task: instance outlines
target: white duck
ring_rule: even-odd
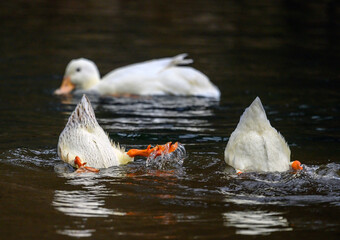
[[[134,158],[127,155],[123,148],[120,148],[119,145],[112,143],[108,136],[99,125],[95,117],[94,111],[88,98],[84,95],[79,103],[71,115],[64,129],[59,137],[58,146],[58,155],[63,161],[75,167],[82,167],[86,162],[88,166],[96,168],[106,168],[123,164],[125,164],[134,160]]]
[[[75,88],[87,92],[93,92],[102,95],[169,95],[194,96],[198,96],[216,98],[220,98],[220,91],[215,85],[211,83],[207,76],[192,67],[178,65],[190,64],[194,61],[190,59],[183,59],[188,55],[181,54],[174,57],[152,60],[134,64],[119,68],[110,72],[100,80],[100,75],[97,67],[94,62],[84,58],[74,59],[67,65],[63,81],[61,87],[54,92],[58,95],[70,93]]]
[[[280,133],[276,129],[272,127],[267,117],[259,97],[257,97],[247,109],[246,109],[241,117],[237,127],[231,135],[225,150],[225,159],[226,163],[234,168],[237,173],[254,171],[259,172],[269,172],[276,171],[281,172],[286,171],[292,168],[295,170],[301,170],[302,168],[299,161],[290,162],[290,151],[289,147]]]
[[[57,149],[59,157],[65,162],[77,168],[80,172],[85,171],[98,172],[98,168],[106,168],[119,165],[126,164],[134,160],[134,156],[142,156],[147,157],[152,153],[156,151],[155,155],[170,153],[176,150],[178,146],[178,143],[168,143],[164,145],[158,145],[153,148],[149,145],[147,149],[142,150],[136,149],[131,149],[127,152],[117,144],[114,144],[97,122],[93,109],[89,100],[84,94],[81,100],[71,115],[64,129],[60,134]]]

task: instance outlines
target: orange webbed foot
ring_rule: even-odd
[[[171,143],[173,142],[169,142],[163,145],[158,145],[155,147],[157,151],[155,155],[156,156],[158,156],[164,154],[168,154],[175,151],[178,147],[178,142],[177,142],[174,144]]]
[[[141,156],[145,157],[149,157],[151,153],[154,153],[155,151],[155,156],[158,156],[164,154],[170,153],[174,151],[178,148],[178,142],[177,142],[174,144],[171,143],[173,142],[169,142],[163,145],[158,145],[152,148],[150,144],[146,149],[139,150],[141,149],[130,149],[127,153],[130,157]]]
[[[151,149],[151,145],[150,145],[146,148],[148,149],[139,150],[141,149],[130,149],[127,153],[130,157],[141,156],[148,157],[151,153],[152,152],[154,151],[154,148]]]
[[[296,160],[297,161],[293,161],[291,165],[291,166],[294,171],[298,171],[303,169],[303,167],[302,167],[300,162]]]
[[[78,169],[76,171],[77,173],[90,172],[94,172],[96,173],[100,171],[101,170],[92,167],[84,166],[88,163],[82,163],[80,158],[77,156],[76,155],[74,162],[76,166]]]

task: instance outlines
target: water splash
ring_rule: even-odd
[[[170,153],[169,154],[169,149],[168,145],[164,151],[163,151],[161,155],[157,155],[156,151],[150,154],[146,161],[146,166],[148,167],[160,169],[165,169],[178,168],[182,166],[186,157],[186,152],[185,148],[182,144],[178,143],[178,146],[176,150]]]
[[[333,205],[339,205],[340,199],[340,176],[339,174],[340,164],[330,163],[330,164],[318,166],[308,166],[304,165],[305,169],[300,172],[295,174],[291,172],[279,173],[245,173],[238,176],[234,174],[226,173],[226,178],[229,180],[227,186],[221,187],[220,190],[226,197],[227,202],[239,204],[264,204],[288,206],[296,205],[297,206],[304,206],[312,204],[320,204],[329,203]]]

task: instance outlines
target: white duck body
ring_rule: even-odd
[[[131,158],[119,146],[112,143],[107,135],[99,125],[95,117],[94,111],[88,98],[84,95],[79,103],[71,115],[64,129],[59,137],[58,146],[58,155],[63,161],[75,167],[74,161],[76,156],[80,157],[83,163],[86,162],[88,167],[101,168],[106,168],[123,164],[125,164],[134,160]]]
[[[290,151],[289,147],[280,133],[276,129],[271,126],[261,102],[261,100],[257,97],[247,109],[246,109],[241,117],[237,127],[231,135],[225,150],[225,159],[226,163],[234,168],[238,172],[250,172],[254,171],[259,172],[270,172],[277,171],[282,172],[290,169]]]
[[[125,66],[112,71],[106,75],[100,80],[99,72],[95,64],[91,61],[83,58],[72,60],[66,68],[65,78],[69,77],[79,90],[96,92],[102,95],[120,95],[124,94],[139,95],[168,95],[191,96],[198,96],[215,98],[220,99],[220,91],[215,85],[211,83],[208,77],[201,72],[191,67],[185,66],[177,66],[180,64],[182,65],[192,63],[192,59],[184,59],[187,54],[181,54],[171,58],[157,59]],[[80,72],[75,71],[80,69]]]

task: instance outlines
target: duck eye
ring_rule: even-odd
[[[81,71],[81,68],[76,68],[76,71],[79,72]]]

